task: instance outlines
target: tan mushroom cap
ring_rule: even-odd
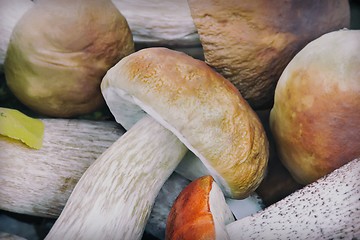
[[[270,117],[270,126],[276,141],[280,159],[299,183],[307,184],[314,181],[360,155],[360,54],[360,30],[341,30],[326,34],[308,44],[303,50],[298,53],[285,69],[278,83],[275,93],[275,102]]]
[[[131,122],[129,111],[135,111],[136,105],[140,106],[143,110],[171,131],[193,152],[200,158],[227,196],[235,198],[243,198],[256,189],[263,178],[267,164],[268,154],[268,142],[262,125],[255,113],[231,83],[204,63],[185,54],[164,48],[148,48],[132,54],[126,57],[108,71],[101,85],[102,91],[109,107],[118,122]],[[122,98],[126,104],[122,104],[120,100]],[[130,106],[128,111],[124,106]]]
[[[290,1],[286,0],[276,1],[262,0],[250,1],[228,0],[188,0],[194,22],[199,34],[204,51],[206,62],[228,79],[239,89],[243,97],[255,108],[271,107],[276,83],[287,64],[292,58],[305,44],[327,32],[350,26],[350,10],[348,1],[330,1],[326,0],[316,1],[309,0],[305,1]]]
[[[107,70],[121,59],[134,51],[134,46],[131,33],[126,21],[110,0],[78,0],[70,1],[38,0],[32,8],[28,10],[17,23],[12,33],[5,61],[5,73],[7,84],[16,97],[24,104],[33,110],[44,115],[59,117],[70,117],[92,112],[104,105],[105,103],[100,90],[100,83]]]

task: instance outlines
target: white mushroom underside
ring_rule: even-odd
[[[64,209],[46,239],[122,239],[135,240],[141,238],[152,207],[156,197],[161,187],[180,161],[186,151],[185,146],[171,133],[149,117],[145,117],[119,139],[94,162],[83,175],[74,189]]]

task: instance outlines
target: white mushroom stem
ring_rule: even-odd
[[[149,0],[139,0],[135,1],[123,0],[112,0],[114,4],[125,17],[127,20],[134,36],[135,42],[156,42],[161,41],[166,43],[166,41],[177,39],[181,39],[184,41],[178,41],[179,45],[190,44],[195,44],[200,45],[195,26],[193,22],[188,4],[186,0],[173,0],[169,1]]]
[[[360,193],[360,158],[359,158],[338,169],[314,183],[309,185],[253,216],[247,217],[227,225],[227,230],[231,239],[237,240],[242,239],[284,239],[288,238],[295,239],[356,239],[360,237],[360,203],[359,199]]]
[[[0,22],[0,70],[2,71],[4,61],[12,32],[16,24],[26,11],[30,9],[34,4],[31,0],[0,0],[0,15],[2,19]]]
[[[152,119],[153,118],[146,116],[136,124],[100,156],[85,172],[74,189],[63,211],[45,239],[126,239],[133,240],[141,238],[152,207],[159,190],[183,157],[187,149],[176,136]]]
[[[43,146],[40,150],[31,149],[22,143],[0,135],[0,209],[25,214],[47,217],[58,217],[73,189],[78,180],[88,167],[114,142],[125,132],[116,122],[78,120],[50,119],[43,119],[45,127],[43,142]]]

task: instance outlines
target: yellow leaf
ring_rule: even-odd
[[[0,108],[0,134],[14,139],[20,140],[31,148],[40,149],[42,146],[44,130],[44,125],[42,121],[29,117],[17,110],[6,108]]]

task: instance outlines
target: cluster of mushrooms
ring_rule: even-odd
[[[190,0],[186,1],[66,0],[0,0],[2,20],[1,24],[0,63],[8,87],[20,102],[37,114],[45,126],[42,148],[32,149],[20,142],[0,135],[0,209],[21,214],[57,219],[45,239],[142,239],[145,230],[160,239],[272,239],[297,238],[303,239],[360,238],[360,30],[349,30],[350,12],[348,1],[326,0],[284,1]],[[271,162],[277,156],[300,189],[264,209],[256,190],[277,187],[263,182],[272,175]],[[78,119],[106,105],[116,121],[94,121]],[[244,214],[251,207],[251,213]]]

